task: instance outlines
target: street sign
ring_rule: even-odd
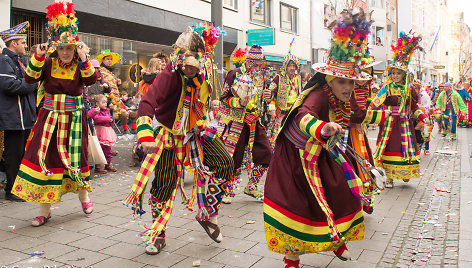
[[[247,30],[247,44],[248,46],[252,46],[254,44],[262,46],[267,45],[275,45],[275,32],[274,28],[265,28],[261,29],[255,29]]]

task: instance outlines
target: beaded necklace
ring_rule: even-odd
[[[344,102],[336,98],[336,97],[332,91],[332,89],[327,85],[326,84],[323,88],[324,92],[328,95],[328,101],[331,109],[334,111],[335,115],[335,122],[342,126],[344,128],[345,128],[349,125],[351,109],[349,100],[348,102]]]

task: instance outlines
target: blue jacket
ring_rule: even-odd
[[[36,84],[27,84],[24,78],[25,71],[20,64],[19,61],[26,67],[26,62],[23,57],[18,55],[6,48],[4,48],[0,57],[0,130],[23,130],[32,129],[37,117],[36,116]]]

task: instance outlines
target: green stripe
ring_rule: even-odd
[[[309,242],[316,242],[320,243],[333,242],[332,238],[331,238],[330,234],[318,235],[309,234],[300,232],[293,229],[284,225],[265,213],[264,214],[264,222],[270,225],[286,234],[290,235],[298,239]],[[364,220],[363,216],[358,219],[352,222],[352,223],[348,230],[342,232],[343,237],[355,226],[361,224]]]
[[[151,131],[152,133],[153,131],[153,130],[152,126],[150,126],[147,124],[141,124],[143,125],[138,125],[137,128],[137,132],[139,132],[143,130],[147,130],[146,129]]]
[[[310,132],[310,128],[318,121],[318,119],[313,117],[308,123],[306,127],[306,132],[310,134],[311,136]]]
[[[374,124],[372,123],[376,122],[377,116],[377,112],[373,111],[372,113],[373,115],[372,116],[371,123],[369,124]]]
[[[32,183],[36,185],[46,186],[47,185],[61,185],[62,183],[62,179],[56,180],[49,179],[47,180],[43,180],[37,179],[29,175],[21,170],[19,170],[18,175],[18,177],[25,179],[27,181]]]
[[[407,166],[414,165],[418,165],[419,163],[419,161],[415,160],[410,163],[407,161],[396,161],[382,160],[383,165],[384,164],[397,165]]]
[[[28,63],[28,68],[29,68],[36,72],[41,72],[42,68],[43,67],[37,67],[32,64],[30,60]]]

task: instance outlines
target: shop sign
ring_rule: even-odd
[[[247,44],[248,46],[252,46],[254,44],[262,46],[267,45],[275,45],[275,32],[274,28],[266,28],[262,29],[255,29],[247,30]]]
[[[445,66],[443,65],[436,65],[435,64],[434,69],[445,69]]]
[[[269,61],[279,62],[283,62],[283,57],[276,56],[266,55],[266,60]],[[307,64],[307,61],[305,60],[300,60],[300,64],[303,65]]]

